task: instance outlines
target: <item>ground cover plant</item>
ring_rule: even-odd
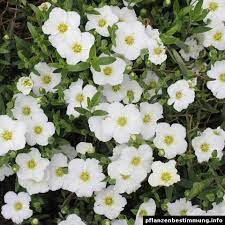
[[[162,216],[167,215],[225,215],[225,178],[224,174],[225,164],[224,148],[225,144],[225,4],[225,0],[52,0],[48,2],[20,0],[1,0],[0,87],[0,224],[116,225],[141,225],[143,216],[148,215]]]

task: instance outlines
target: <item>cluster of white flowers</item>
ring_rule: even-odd
[[[47,146],[55,133],[55,125],[49,121],[48,114],[41,107],[42,98],[46,95],[56,93],[61,82],[63,73],[58,73],[56,68],[44,62],[36,64],[29,76],[20,78],[17,83],[17,92],[13,98],[13,107],[10,115],[0,115],[0,156],[4,156],[16,150],[14,171],[8,163],[0,167],[0,182],[15,172],[20,186],[27,191],[18,193],[8,192],[4,198],[5,204],[2,208],[2,216],[18,224],[31,217],[33,213],[29,206],[31,199],[31,195],[62,189],[76,194],[78,198],[94,198],[93,208],[94,212],[105,217],[110,220],[112,225],[127,225],[127,220],[118,218],[127,204],[126,196],[138,190],[146,180],[149,188],[175,186],[182,178],[182,174],[179,170],[177,157],[184,154],[189,147],[195,153],[198,163],[208,162],[212,157],[222,159],[225,142],[225,131],[220,127],[215,129],[207,128],[191,138],[184,125],[172,119],[168,124],[165,118],[164,104],[171,110],[179,112],[187,110],[197,97],[197,78],[189,79],[183,77],[173,82],[169,81],[165,91],[160,83],[161,74],[148,69],[144,70],[145,76],[138,79],[130,75],[126,68],[133,65],[133,61],[141,57],[145,49],[148,59],[153,69],[167,60],[166,48],[161,40],[159,31],[148,25],[144,25],[138,18],[134,10],[126,7],[110,6],[106,5],[100,8],[95,8],[95,14],[86,13],[87,21],[84,25],[78,12],[69,11],[56,7],[51,10],[48,18],[42,26],[43,33],[47,35],[50,43],[67,64],[76,65],[81,62],[86,62],[90,65],[88,82],[79,76],[62,89],[62,99],[67,107],[64,113],[72,119],[77,118],[83,113],[76,108],[82,109],[90,113],[87,117],[87,126],[95,139],[93,143],[82,140],[74,147],[69,144],[58,145],[50,148],[53,153],[46,156],[43,147]],[[205,47],[213,46],[219,50],[225,50],[225,36],[224,21],[225,0],[204,0],[203,8],[210,10],[205,20],[212,29],[202,34],[188,37],[184,42],[188,49],[181,49],[179,53],[185,61],[196,60]],[[204,211],[199,207],[182,198],[167,204],[168,215],[222,215],[225,208],[225,201],[213,206],[212,210]],[[225,60],[215,62],[207,73],[208,78],[206,84],[216,98],[225,100]],[[101,64],[98,71],[91,63],[90,52],[96,40],[96,36],[103,38],[112,38],[110,29],[115,27],[114,42],[107,53],[100,53],[96,58],[111,57],[115,60],[107,65]],[[135,225],[143,225],[143,216],[155,215],[156,209],[155,200],[149,197],[140,205],[136,215]],[[99,153],[95,142],[108,142],[113,143],[112,149],[113,153],[105,167],[95,152]],[[70,214],[63,220],[59,221],[58,225],[86,224],[77,214]],[[101,95],[99,102],[91,108],[90,101],[99,91]],[[40,11],[47,11],[52,8],[51,4],[46,4],[39,6]],[[163,94],[167,97],[162,101],[156,96]],[[146,94],[154,100],[150,101],[145,99]],[[96,116],[95,112],[104,112]]]

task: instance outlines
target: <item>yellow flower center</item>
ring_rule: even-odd
[[[137,156],[133,157],[133,158],[131,162],[132,165],[137,166],[139,165],[141,161],[140,157]]]
[[[209,150],[209,144],[205,143],[203,143],[200,147],[202,152],[208,152]]]
[[[148,215],[147,211],[145,209],[141,209],[138,215],[139,217],[143,217]]]
[[[105,205],[110,206],[113,204],[113,198],[110,196],[109,196],[105,198]]]
[[[42,78],[42,82],[45,84],[49,84],[50,83],[52,79],[50,75],[44,75]]]
[[[105,19],[101,18],[98,22],[99,27],[104,27],[107,23],[107,21]]]
[[[162,49],[159,47],[155,48],[154,49],[154,54],[156,55],[160,55],[162,53]]]
[[[123,127],[127,124],[127,120],[126,117],[122,117],[124,116],[120,117],[117,119],[117,124],[122,127]]]
[[[132,45],[134,44],[134,38],[131,36],[126,36],[125,38],[125,42],[126,44],[131,46]]]
[[[61,33],[65,33],[68,29],[68,28],[67,24],[62,23],[58,25],[58,31]]]
[[[122,85],[117,84],[119,85],[116,85],[112,86],[113,93],[114,92],[116,92],[120,90],[121,86]]]
[[[225,73],[224,73],[219,76],[220,81],[225,82]]]
[[[34,132],[38,135],[42,133],[43,128],[40,126],[35,126],[34,128]]]
[[[79,44],[77,43],[73,45],[72,48],[73,52],[77,54],[78,52],[79,54],[82,50],[82,46]]]
[[[214,34],[213,39],[216,41],[220,41],[222,38],[222,33],[220,32],[218,32]]]
[[[34,169],[36,167],[36,163],[35,160],[31,159],[33,160],[29,160],[27,163],[27,168],[32,169]]]
[[[216,11],[217,10],[219,6],[217,2],[210,2],[209,6],[208,7],[209,10],[212,11]]]
[[[56,176],[61,177],[65,174],[64,173],[63,168],[60,167],[56,169],[55,172]]]
[[[179,100],[181,99],[183,95],[181,91],[177,91],[179,92],[176,92],[176,99]]]
[[[220,135],[220,132],[218,131],[213,131],[214,134],[218,136]]]
[[[150,122],[151,120],[151,118],[149,114],[145,114],[143,118],[143,122],[146,124]]]
[[[22,210],[23,206],[24,205],[20,202],[16,202],[14,205],[14,209],[17,211],[18,211]]]
[[[132,100],[134,98],[134,94],[133,90],[128,90],[127,93],[127,97],[130,99],[128,100]]]
[[[26,106],[24,107],[23,108],[22,113],[26,116],[30,115],[31,111],[30,107]]]
[[[83,182],[87,182],[90,178],[90,176],[88,172],[86,171],[85,171],[80,174],[80,178]]]
[[[171,145],[173,143],[174,139],[173,137],[168,135],[169,136],[165,136],[164,139],[164,143],[168,145]]]
[[[84,98],[83,94],[77,94],[75,100],[76,98],[76,101],[80,103],[83,102]]]
[[[172,177],[170,173],[168,172],[163,172],[161,175],[161,179],[163,182],[167,182],[171,180]]]
[[[110,67],[106,67],[103,69],[104,75],[108,76],[112,74],[112,68]]]
[[[187,216],[187,210],[183,209],[185,210],[181,210],[180,213],[181,216]]]
[[[125,180],[129,179],[130,177],[130,175],[125,175],[121,174],[122,179]]]
[[[6,141],[10,141],[12,138],[12,132],[11,132],[7,130],[2,133],[2,138]]]
[[[149,85],[151,89],[155,89],[157,84],[156,85],[156,81],[155,80],[151,80],[149,83]]]
[[[31,87],[33,83],[32,82],[29,78],[25,79],[23,82],[23,86],[27,87]]]

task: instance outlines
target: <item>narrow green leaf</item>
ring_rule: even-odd
[[[86,70],[89,68],[90,68],[90,64],[86,62],[80,62],[79,64],[73,65],[68,65],[66,66],[66,70],[72,72],[78,72]]]

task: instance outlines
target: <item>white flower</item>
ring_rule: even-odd
[[[141,182],[143,181],[143,177],[140,177],[138,172],[137,172],[130,167],[126,164],[124,164],[122,160],[118,160],[114,161],[108,165],[108,174],[113,180],[114,178],[116,182],[114,187],[117,192],[120,193],[124,193],[131,194],[131,193],[136,191],[137,189],[141,187]]]
[[[210,27],[212,27],[216,26],[220,23],[224,24],[225,20],[225,14],[222,12],[224,12],[224,8],[221,8],[217,10],[216,11],[211,17]]]
[[[13,175],[14,173],[10,166],[8,165],[4,165],[0,166],[0,182],[4,180],[6,176],[7,177]]]
[[[22,94],[18,94],[15,99],[14,107],[12,110],[13,115],[15,119],[26,121],[32,119],[33,114],[34,115],[43,114],[43,110],[41,109],[37,99],[31,96],[27,96]]]
[[[147,199],[149,200],[141,204],[138,210],[135,221],[135,225],[143,225],[143,216],[153,216],[155,215],[156,207],[155,201],[151,198],[149,199]]]
[[[153,64],[158,65],[163,63],[167,58],[165,46],[160,42],[158,42],[154,40],[150,40],[148,41],[147,42],[147,46],[149,53],[149,59]]]
[[[121,163],[128,166],[128,168],[132,169],[135,172],[144,180],[147,175],[151,170],[151,166],[153,159],[153,153],[152,149],[149,145],[145,144],[141,144],[138,149],[134,147],[126,147],[126,148],[122,150],[120,157]]]
[[[126,219],[116,219],[118,220],[113,220],[111,221],[111,225],[127,225],[127,223]]]
[[[88,31],[93,29],[97,30],[95,31],[101,35],[101,36],[108,37],[109,35],[108,27],[110,27],[118,21],[118,17],[113,13],[111,8],[108,6],[104,6],[101,8],[95,8],[95,9],[99,14],[100,15],[88,14],[87,13],[87,17],[89,21],[86,24],[85,29]]]
[[[61,74],[59,73],[55,73],[53,72],[57,69],[47,65],[45,62],[40,62],[34,66],[34,69],[40,74],[38,75],[32,72],[31,72],[30,76],[33,81],[34,85],[33,86],[33,92],[38,95],[40,95],[40,93],[39,89],[42,88],[47,92],[54,92],[56,91],[55,87],[61,82]]]
[[[211,30],[208,31],[203,33],[203,43],[202,43],[204,47],[214,46],[216,49],[221,50],[225,50],[225,32],[224,25],[219,23],[215,26],[213,26]]]
[[[14,150],[14,151],[22,149],[25,147],[26,141],[25,136],[26,128],[24,123],[19,121],[13,120],[8,116],[6,115],[0,115],[0,156],[4,155],[10,150]]]
[[[124,148],[125,150],[125,148],[129,146],[126,144],[120,144],[122,145],[118,145],[113,148],[113,156],[111,157],[109,157],[111,161],[115,161],[119,159]]]
[[[70,225],[74,224],[81,225],[86,225],[81,219],[80,217],[75,214],[71,214],[67,216],[66,220],[62,221],[59,223],[57,224],[60,225]]]
[[[27,192],[31,195],[41,193],[45,193],[49,191],[49,187],[48,183],[49,175],[47,170],[46,172],[43,179],[42,180],[38,182],[32,179],[22,179],[18,178],[18,181],[19,185],[26,189]]]
[[[218,138],[218,136],[216,135],[214,135],[206,129],[200,136],[196,137],[192,140],[192,145],[194,149],[195,153],[197,157],[198,162],[201,163],[205,161],[207,162],[212,156],[213,151],[216,150],[217,152],[217,156],[220,160],[222,156],[222,151],[224,147],[224,138]]]
[[[18,154],[15,161],[19,167],[19,169],[17,172],[17,174],[18,178],[23,179],[32,179],[38,182],[42,180],[44,177],[46,168],[47,168],[49,164],[49,160],[45,158],[42,158],[40,153],[38,149],[34,148],[31,148],[31,151],[27,153],[22,153]]]
[[[38,6],[38,7],[40,10],[41,11],[49,11],[47,10],[51,7],[51,3],[49,2],[43,2],[43,3]]]
[[[196,59],[197,59],[199,55],[200,52],[204,49],[202,45],[199,43],[197,41],[195,37],[191,36],[186,39],[184,43],[187,45],[188,49],[186,51],[183,49],[182,48],[179,52],[184,59],[185,61],[189,61],[191,59],[189,58]]]
[[[184,80],[179,80],[172,84],[170,85],[167,90],[169,97],[168,101],[168,105],[172,105],[173,104],[174,109],[179,112],[185,109],[189,106],[189,104],[193,103],[195,98],[195,92],[193,88],[190,88],[188,81]]]
[[[136,80],[131,80],[127,74],[125,77],[124,75],[124,80],[121,86],[122,90],[125,94],[125,98],[124,96],[123,101],[125,104],[133,103],[137,103],[141,98],[142,92],[143,94],[143,89]]]
[[[118,156],[118,158],[113,161],[113,162],[109,164],[108,169],[108,173],[110,177],[116,180],[115,189],[116,190],[120,193],[124,193],[125,192],[129,194],[135,191],[140,187],[140,183],[144,180],[151,169],[151,164],[153,159],[152,155],[152,151],[151,147],[145,144],[143,144],[137,149],[133,147],[129,147],[125,145],[119,146],[117,147],[117,151],[119,151]],[[114,151],[115,153],[115,148]]]
[[[208,19],[212,19],[214,15],[215,14],[220,10],[225,10],[225,2],[222,0],[204,0],[203,3],[202,8],[204,9],[208,9],[209,11],[209,12],[204,20],[206,21]]]
[[[87,85],[83,87],[83,81],[80,79],[79,79],[75,82],[71,83],[70,87],[64,91],[64,98],[67,104],[69,104],[67,108],[67,115],[74,115],[72,116],[77,117],[80,115],[74,108],[76,107],[80,107],[87,108],[87,99],[88,97],[91,99],[97,91],[97,90],[94,86],[87,84]]]
[[[186,135],[186,129],[181,124],[175,123],[170,126],[168,123],[158,123],[157,125],[156,132],[156,136],[153,141],[154,145],[159,149],[163,149],[165,153],[164,157],[168,158],[169,159],[173,158],[177,155],[181,155],[182,154],[186,151],[187,147],[187,143],[185,139]]]
[[[219,99],[224,99],[225,97],[225,60],[221,60],[223,61],[219,61],[215,62],[215,63],[207,73],[207,76],[213,79],[212,81],[208,81],[207,83],[207,87],[211,90],[214,96]]]
[[[224,211],[225,213],[225,202],[224,200],[218,204],[217,205],[215,201],[212,205],[213,205],[213,208],[211,210],[207,211],[207,215],[214,216],[223,216],[225,215]]]
[[[150,104],[147,102],[142,102],[140,105],[140,111],[142,119],[142,123],[141,134],[145,140],[147,140],[153,137],[155,134],[156,129],[157,125],[157,121],[162,118],[163,118],[163,106],[158,103]]]
[[[159,78],[156,74],[155,72],[151,71],[148,70],[145,78],[144,79],[145,84],[147,85],[149,90],[148,91],[149,95],[150,93],[150,97],[151,97],[157,94],[161,94],[162,92],[161,88],[160,90],[156,90],[158,82],[159,82]]]
[[[58,52],[61,56],[62,58],[66,58],[67,65],[68,64],[75,65],[81,61],[84,62],[89,58],[89,53],[91,48],[94,43],[95,39],[93,35],[91,33],[85,32],[82,33],[74,30],[68,32],[68,36],[69,36],[66,41],[56,46]]]
[[[177,173],[177,169],[175,168],[176,162],[175,160],[171,160],[166,163],[160,162],[162,161],[157,161],[153,162],[152,167],[152,169],[153,173],[151,173],[148,179],[149,184],[154,187],[159,186],[166,186],[166,187],[170,186],[179,181],[180,181],[180,177]]]
[[[191,209],[186,213],[190,216],[207,216],[208,214],[209,213],[205,213],[207,212],[199,208],[196,208],[192,209],[194,208]]]
[[[225,131],[220,127],[215,128],[217,129],[207,128],[205,129],[203,133],[207,135],[212,136],[216,139],[217,139],[216,144],[217,142],[221,142],[224,141],[225,143]]]
[[[106,98],[108,102],[112,103],[113,102],[119,102],[124,98],[126,93],[123,90],[123,88],[121,84],[117,84],[119,85],[110,86],[112,85],[105,85],[103,90],[103,94]]]
[[[56,7],[50,12],[48,20],[46,21],[42,27],[43,32],[46,34],[50,35],[49,39],[53,46],[57,47],[56,46],[69,38],[69,34],[68,36],[69,31],[77,29],[80,24],[80,17],[78,13],[73,11],[66,12],[66,11],[60,8]]]
[[[74,159],[77,155],[77,153],[74,147],[69,144],[65,144],[60,146],[56,149],[55,148],[55,153],[62,153],[67,156],[68,159],[70,160]]]
[[[114,128],[114,125],[108,115],[104,116],[93,116],[88,119],[88,121],[89,127],[92,132],[94,132],[96,138],[104,142],[105,142],[109,141],[112,137]],[[97,110],[102,110],[108,112],[108,107],[109,109],[110,104],[106,103],[101,103],[96,107],[94,108]]]
[[[161,44],[163,44],[160,38],[160,34],[158,29],[153,29],[149,24],[145,29],[145,31],[149,39],[153,40]]]
[[[168,203],[167,206],[168,206],[167,210],[169,214],[169,215],[174,216],[187,216],[189,211],[193,210],[197,207],[192,205],[191,201],[188,201],[184,198],[179,198],[181,199],[177,200],[176,201],[172,203]]]
[[[1,213],[5,219],[11,219],[14,223],[19,224],[20,224],[25,220],[29,218],[33,215],[33,211],[30,208],[30,203],[31,199],[29,195],[30,194],[24,193],[26,192],[21,192],[17,194],[14,192],[10,191],[6,193],[4,197],[4,201],[6,204],[2,206]]]
[[[84,155],[84,154],[89,153],[94,153],[95,151],[95,149],[92,144],[93,143],[81,142],[77,144],[76,149],[77,152]]]
[[[119,58],[115,58],[117,59],[112,63],[107,65],[101,65],[100,67],[101,71],[99,72],[98,72],[93,68],[91,66],[91,71],[93,75],[93,80],[95,84],[102,85],[107,85],[105,84],[113,85],[117,85],[122,83],[123,79],[123,74],[125,70],[126,66],[126,65],[125,61]],[[99,57],[104,57],[107,55],[102,55]]]
[[[67,163],[67,157],[61,153],[57,153],[59,154],[54,154],[48,167],[49,177],[48,184],[49,182],[49,187],[51,191],[55,191],[63,187],[64,182],[65,178],[65,174],[64,169],[65,168],[68,166]]]
[[[136,107],[135,105],[131,104],[124,106],[120,103],[116,102],[109,105],[108,110],[110,121],[109,119],[108,123],[110,127],[112,124],[113,130],[112,137],[114,138],[116,142],[120,143],[120,144],[128,142],[132,134],[139,134],[141,130],[142,121],[141,120],[141,116],[139,111]]]
[[[124,55],[127,59],[132,60],[133,60],[137,59],[140,54],[142,49],[146,47],[145,39],[147,38],[145,32],[144,25],[137,21],[138,22],[130,22],[128,23],[124,22],[120,22],[117,24],[118,28],[115,33],[116,35],[116,46],[113,46],[113,51],[119,54],[120,54]]]
[[[23,76],[25,77],[20,77],[16,85],[18,90],[19,91],[23,93],[24,95],[28,95],[32,89],[33,87],[33,82],[31,78],[29,77],[27,77]]]
[[[95,213],[101,215],[103,215],[110,219],[114,219],[118,217],[120,213],[124,208],[127,203],[126,199],[119,194],[119,193],[115,191],[114,186],[109,186],[109,187],[97,193],[95,197],[94,210]]]
[[[44,146],[48,145],[48,139],[52,136],[53,136],[55,132],[55,128],[53,123],[52,122],[48,122],[48,119],[46,115],[44,114],[37,114],[39,115],[34,115],[27,125],[27,130],[26,137],[27,143],[31,146],[38,144]]]
[[[137,21],[137,17],[135,11],[132,9],[130,9],[126,7],[120,8],[117,6],[111,6],[112,11],[118,18],[120,22],[133,22]]]
[[[102,181],[106,178],[102,171],[102,167],[99,165],[99,161],[95,159],[89,159],[85,160],[79,159],[74,159],[69,163],[68,168],[68,173],[66,176],[64,185],[64,189],[73,192],[75,192],[78,197],[91,197],[93,193],[93,192],[102,190],[106,185],[106,183]]]

